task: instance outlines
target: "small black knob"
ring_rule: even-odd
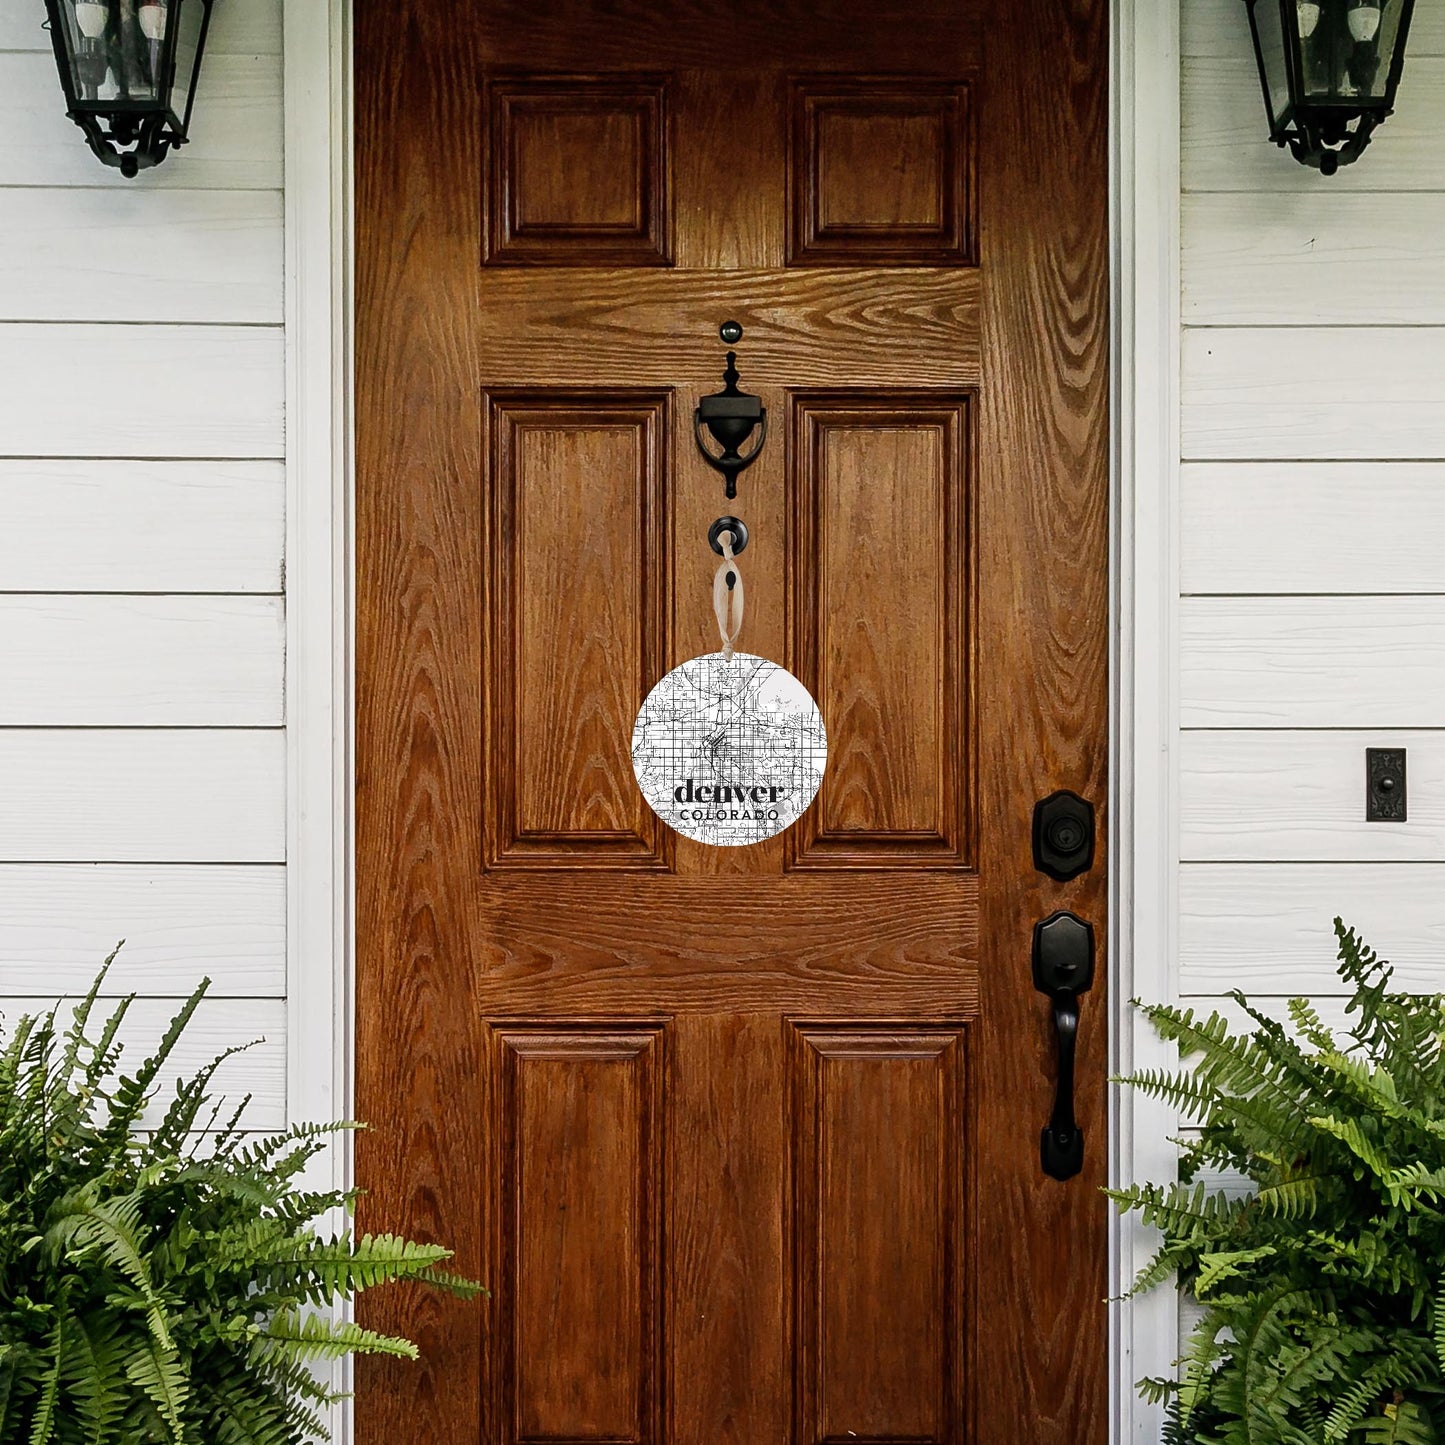
[[[727,320],[722,325],[719,332],[720,338],[725,344],[732,345],[740,341],[743,335],[743,327],[735,320]]]

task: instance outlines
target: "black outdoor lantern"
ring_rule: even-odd
[[[129,177],[164,160],[171,148],[186,143],[213,0],[46,0],[50,31],[70,116],[82,129],[97,158]]]
[[[1375,127],[1391,114],[1400,77],[1414,0],[1246,0],[1272,138],[1280,147],[1288,146],[1297,160],[1328,175],[1359,158]]]

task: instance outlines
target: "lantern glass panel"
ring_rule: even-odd
[[[1250,7],[1250,14],[1263,67],[1263,76],[1272,132],[1283,123],[1290,106],[1290,88],[1283,17],[1286,4],[1293,7],[1296,0],[1254,0]]]
[[[174,86],[170,105],[183,131],[189,129],[197,68],[199,62],[203,32],[205,28],[207,8],[200,0],[170,0],[170,9],[179,9],[175,51]]]
[[[60,7],[67,38],[76,102],[84,109],[123,110],[131,106],[153,108],[165,92],[165,9],[153,0],[67,0]]]
[[[1297,12],[1318,11],[1317,19],[1307,31],[1303,22],[1300,27],[1302,101],[1308,104],[1357,107],[1385,100],[1405,5],[1399,0],[1320,0],[1317,5],[1300,0]]]
[[[106,114],[140,111],[170,110],[175,125],[185,128],[206,16],[204,0],[62,0],[59,10],[65,30],[76,108]]]

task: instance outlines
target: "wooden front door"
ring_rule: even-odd
[[[1084,1001],[1078,1087],[1087,1165],[1067,1183],[1043,1177],[1038,1150],[1057,1071],[1051,1012],[1030,978],[1032,925],[1064,907],[1105,931],[1103,864],[1063,885],[1034,870],[1029,833],[1034,800],[1065,787],[1103,805],[1106,755],[1106,47],[1103,0],[850,0],[803,5],[357,0],[357,858],[359,1173],[365,1226],[440,1237],[493,1292],[483,1308],[401,1291],[373,1302],[374,1318],[419,1340],[423,1362],[363,1368],[357,1422],[362,1445],[766,1445],[1102,1442],[1105,1430],[1104,971]],[[788,835],[743,849],[710,849],[671,834],[641,801],[628,756],[635,709],[669,666],[715,648],[708,524],[730,510],[748,522],[746,648],[784,663],[814,690],[829,731],[830,759],[819,799]],[[772,434],[732,505],[694,448],[692,408],[721,382],[720,322],[737,319],[743,385],[762,394]]]

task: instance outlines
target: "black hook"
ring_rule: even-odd
[[[720,557],[724,555],[721,538],[724,531],[731,533],[731,549],[734,556],[740,555],[747,547],[749,538],[747,526],[741,519],[731,516],[717,518],[711,525],[708,532],[708,542],[713,551]]]
[[[699,449],[706,462],[725,477],[725,494],[730,500],[737,496],[737,478],[760,454],[767,437],[767,413],[759,397],[739,390],[735,351],[728,350],[722,391],[702,397],[695,411],[695,433]],[[726,321],[720,329],[720,336],[726,341],[740,341],[743,329],[736,321]],[[711,452],[703,440],[704,427],[722,449],[720,456]],[[750,451],[742,454],[741,450],[758,427],[761,431]]]

